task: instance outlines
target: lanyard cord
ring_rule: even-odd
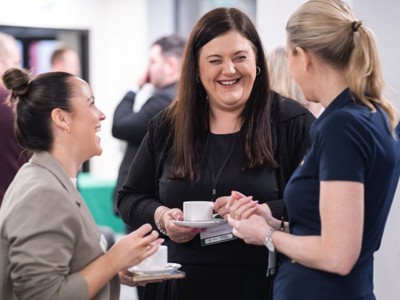
[[[223,170],[226,166],[234,151],[236,144],[237,140],[236,136],[234,136],[234,140],[232,146],[230,146],[230,149],[228,154],[219,169],[217,173],[215,171],[215,164],[214,155],[212,149],[212,143],[209,143],[210,154],[208,157],[208,161],[211,172],[212,194],[212,201],[215,202],[216,198],[217,191],[216,188],[218,182],[221,174]]]

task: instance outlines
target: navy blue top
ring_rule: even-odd
[[[394,139],[390,132],[387,115],[378,108],[376,112],[372,112],[366,107],[355,102],[347,88],[331,103],[317,121],[313,125],[310,132],[311,147],[309,152],[305,155],[303,162],[294,173],[286,188],[284,196],[289,213],[290,230],[292,234],[301,236],[321,234],[321,225],[319,209],[319,197],[320,181],[333,180],[363,182],[365,190],[365,201],[364,224],[361,253],[353,269],[347,276],[343,276],[310,268],[285,260],[280,267],[274,285],[274,299],[375,299],[373,292],[373,255],[380,245],[385,225],[397,185],[399,174],[400,149],[399,142]]]

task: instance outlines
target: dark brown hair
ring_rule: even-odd
[[[254,25],[244,13],[234,8],[217,8],[205,14],[194,27],[188,40],[183,59],[183,63],[177,99],[170,107],[169,111],[173,126],[172,165],[172,178],[177,178],[194,181],[198,178],[198,162],[205,150],[207,138],[209,131],[209,108],[204,87],[196,79],[199,69],[198,65],[199,53],[202,47],[213,39],[230,31],[236,31],[252,43],[256,58],[256,65],[260,68],[260,72],[256,78],[249,98],[242,113],[243,124],[241,129],[240,136],[245,153],[244,168],[257,168],[265,165],[276,166],[272,147],[271,112],[272,100],[270,96],[270,92],[267,65],[262,44]]]
[[[56,72],[46,73],[33,78],[27,70],[13,68],[6,71],[3,76],[3,81],[5,85],[11,92],[9,99],[9,103],[14,106],[15,112],[15,131],[18,142],[25,148],[32,151],[50,151],[53,141],[53,137],[50,118],[52,110],[56,108],[60,108],[66,111],[72,111],[72,105],[70,101],[72,93],[72,86],[69,82],[73,75],[62,72]]]
[[[173,57],[181,58],[183,54],[185,48],[186,40],[182,37],[178,35],[174,34],[173,35],[165,36],[160,38],[155,41],[152,45],[159,45],[161,48],[162,54],[165,56],[175,56]]]

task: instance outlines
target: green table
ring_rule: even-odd
[[[104,179],[97,178],[88,173],[80,173],[78,176],[78,180],[77,184],[80,192],[95,220],[97,225],[103,225],[111,227],[116,233],[124,233],[125,231],[124,224],[120,218],[113,213],[112,202],[113,193],[116,182],[116,180]]]

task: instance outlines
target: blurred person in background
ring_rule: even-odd
[[[270,77],[271,83],[271,88],[277,92],[288,97],[293,99],[297,101],[308,109],[317,118],[323,110],[323,106],[319,103],[311,102],[306,99],[302,91],[296,82],[293,78],[288,69],[288,63],[287,58],[284,47],[277,47],[269,53],[267,58]]]
[[[14,119],[12,106],[8,105],[6,102],[9,92],[4,86],[3,80],[0,80],[0,139],[1,143],[0,150],[0,207],[2,202],[5,192],[18,170],[25,161],[24,154],[22,154],[22,148],[18,143],[14,131]],[[17,46],[16,41],[12,36],[0,32],[0,78],[8,68],[20,66],[20,51]]]
[[[158,233],[152,230],[150,224],[145,224],[136,231],[124,237],[108,251],[104,238],[99,232],[87,206],[76,188],[76,177],[81,164],[90,158],[101,154],[102,150],[98,133],[105,115],[97,108],[92,90],[85,81],[68,73],[60,72],[46,73],[33,78],[28,71],[14,68],[6,71],[3,77],[4,84],[11,92],[10,100],[16,107],[15,113],[16,121],[15,130],[19,143],[28,151],[32,153],[31,159],[21,167],[7,191],[0,212],[0,294],[3,300],[46,300],[63,299],[86,300],[91,299],[104,300],[119,299],[120,282],[131,285],[132,283],[127,277],[127,269],[154,253],[163,240],[158,238]]]
[[[55,50],[52,54],[50,59],[51,65],[51,69],[50,71],[54,72],[58,71],[62,72],[66,72],[76,76],[80,77],[81,73],[81,67],[80,60],[78,52],[74,49],[68,46],[61,46]]]
[[[177,35],[172,35],[159,38],[153,43],[150,49],[148,67],[137,83],[123,98],[116,108],[114,115],[112,129],[112,136],[128,143],[121,163],[119,169],[117,181],[114,194],[114,212],[118,214],[116,205],[118,192],[122,187],[125,181],[130,166],[147,131],[150,120],[162,110],[168,106],[176,95],[177,85],[180,76],[181,66],[181,62],[185,46],[185,39]],[[143,87],[149,83],[155,88],[153,94],[142,103],[137,103],[140,95],[138,93],[143,92]],[[133,229],[127,226],[125,231],[129,232]]]

